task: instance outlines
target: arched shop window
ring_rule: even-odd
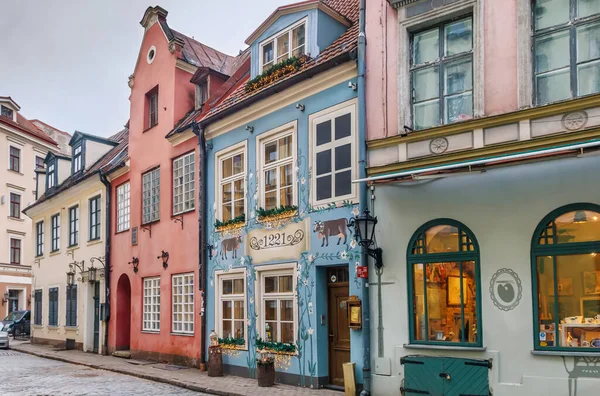
[[[480,282],[479,263],[479,249],[477,241],[471,231],[461,223],[450,219],[438,219],[425,224],[414,234],[409,245],[407,257],[408,268],[409,304],[410,343],[415,344],[428,344],[448,346],[465,346],[482,347]]]
[[[583,350],[600,353],[600,206],[592,204],[573,204],[558,209],[546,216],[538,226],[534,234],[532,244],[532,265],[535,349],[542,350]]]

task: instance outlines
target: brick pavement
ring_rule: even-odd
[[[280,384],[276,384],[271,388],[259,388],[256,380],[237,376],[209,377],[206,372],[201,372],[194,368],[189,368],[172,371],[162,370],[157,368],[161,364],[147,364],[141,365],[131,364],[128,360],[109,356],[104,356],[77,351],[56,350],[48,346],[34,345],[27,343],[11,343],[11,349],[41,357],[89,367],[96,369],[100,369],[133,376],[176,386],[187,389],[216,395],[229,396],[251,396],[265,394],[269,394],[285,396],[340,396],[344,393],[323,389],[316,390]]]

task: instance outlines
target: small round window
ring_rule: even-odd
[[[148,64],[151,64],[153,61],[155,57],[156,53],[156,49],[153,45],[149,50],[147,56],[147,60]]]

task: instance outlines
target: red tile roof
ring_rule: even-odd
[[[37,127],[30,121],[17,112],[17,122],[14,122],[11,118],[0,116],[0,124],[4,124],[15,128],[33,137],[55,146],[58,146],[57,142]]]
[[[71,133],[70,135],[69,133],[58,129],[38,119],[31,119],[33,120],[29,120],[33,123],[37,123],[35,122],[42,124],[58,133],[62,134],[68,137],[71,137]]]
[[[184,45],[182,51],[183,60],[197,67],[206,67],[226,75],[230,76],[233,71],[233,68],[235,57],[230,56],[219,51],[181,33],[171,29],[171,30],[175,36],[184,42]]]

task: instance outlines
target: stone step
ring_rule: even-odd
[[[126,359],[130,359],[131,357],[131,352],[128,350],[123,350],[121,351],[116,351],[112,353],[112,356]]]

